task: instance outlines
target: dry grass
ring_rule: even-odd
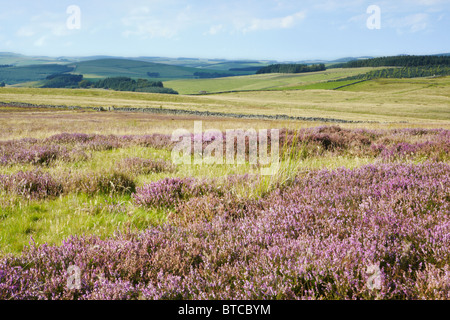
[[[84,107],[127,107],[192,110],[228,113],[278,115],[282,114],[291,116],[333,118],[357,121],[374,121],[393,124],[407,122],[411,125],[448,127],[450,123],[450,77],[432,79],[385,79],[366,82],[340,90],[305,90],[242,92],[201,96],[169,95],[126,92],[117,92],[106,90],[41,89],[25,88],[4,88],[0,90],[0,102],[22,102],[45,105],[74,105]],[[166,115],[162,119],[155,116],[138,115],[137,123],[141,118],[145,122],[149,121],[162,132],[167,132],[166,127],[172,128],[172,124],[164,123],[164,125],[155,122],[181,118]],[[222,123],[230,120],[211,119]],[[0,120],[6,115],[0,111]],[[123,118],[133,119],[135,117],[130,115]],[[180,119],[190,119],[188,116]]]
[[[174,130],[183,128],[193,132],[194,121],[198,120],[202,121],[203,130],[216,129],[224,131],[228,129],[245,129],[252,128],[256,130],[274,128],[304,128],[330,124],[323,122],[276,120],[240,119],[220,117],[208,117],[165,115],[131,112],[105,112],[83,111],[65,111],[49,109],[4,108],[0,106],[0,140],[18,139],[28,137],[43,138],[64,132],[75,133],[129,135],[142,135],[154,133],[171,134]],[[365,128],[378,129],[423,127],[428,128],[450,128],[448,122],[425,121],[413,123],[371,123],[339,124],[344,128]]]

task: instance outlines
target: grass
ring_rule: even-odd
[[[353,84],[357,81],[353,80],[348,80],[344,81],[340,81],[322,82],[315,83],[299,86],[293,87],[289,87],[290,90],[334,90],[343,86],[348,86]],[[282,89],[273,89],[276,90],[285,90],[285,88],[280,88]]]
[[[103,238],[113,235],[117,230],[144,230],[150,226],[162,223],[170,213],[171,209],[144,209],[133,204],[130,195],[115,194],[109,195],[105,194],[89,195],[81,193],[73,193],[52,199],[40,200],[29,200],[8,194],[1,195],[5,202],[1,207],[0,222],[0,253],[20,254],[24,246],[33,241],[38,244],[48,243],[61,244],[63,240],[71,235],[97,235]],[[276,176],[264,176],[251,191],[244,185],[236,185],[234,193],[241,197],[257,198],[262,196],[278,185],[286,183],[298,170],[323,168],[354,167],[369,163],[374,160],[369,158],[339,157],[307,157],[299,158],[293,155],[280,163],[280,171]],[[99,173],[112,170],[119,161],[127,157],[158,158],[170,160],[170,151],[149,148],[137,147],[93,152],[89,160],[81,163],[69,163],[57,162],[49,167],[41,167],[42,171],[48,172],[55,176],[65,176],[69,173]],[[223,179],[233,174],[260,173],[257,169],[247,163],[243,165],[180,165],[177,172],[140,175],[133,177],[138,186],[168,177],[186,177]],[[33,165],[17,165],[10,167],[0,167],[0,174],[10,174],[21,170],[26,171],[35,169]],[[283,148],[282,152],[289,151]]]
[[[76,67],[74,73],[86,75],[86,78],[108,77],[123,76],[134,78],[152,78],[147,75],[147,72],[155,73],[159,73],[160,75],[158,79],[162,80],[173,79],[191,79],[195,78],[194,73],[199,72],[213,73],[215,72],[235,74],[239,72],[221,71],[203,68],[201,69],[189,67],[172,65],[162,63],[158,63],[123,59],[99,59],[80,62],[74,64]]]
[[[207,68],[196,68],[184,66],[134,60],[113,58],[73,62],[61,61],[50,61],[53,63],[45,63],[46,60],[30,60],[20,57],[10,57],[4,56],[1,60],[7,62],[19,63],[19,66],[0,68],[0,81],[4,81],[10,85],[29,86],[31,82],[42,80],[47,76],[55,73],[68,72],[84,75],[86,79],[94,80],[100,78],[121,76],[123,77],[152,79],[161,81],[175,79],[193,79],[197,77],[193,74],[197,72],[210,73],[217,73],[235,75],[249,74],[249,72],[231,72],[222,68],[218,70]],[[159,73],[159,77],[156,78],[148,76],[147,72],[154,73]],[[29,65],[23,65],[27,62],[32,63]]]
[[[58,244],[71,235],[98,235],[104,238],[110,236],[117,230],[143,230],[153,225],[161,223],[171,214],[171,209],[144,209],[135,205],[129,194],[98,194],[70,193],[43,200],[31,200],[8,194],[0,194],[0,252],[7,253],[20,254],[24,245],[29,243],[32,238],[37,244],[47,243]],[[374,162],[375,158],[368,156],[359,156],[349,152],[338,155],[329,152],[315,154],[305,146],[293,150],[288,144],[281,147],[282,160],[277,174],[270,176],[262,176],[251,189],[243,183],[234,186],[233,194],[239,197],[260,198],[278,186],[287,184],[298,172],[324,168],[333,169],[341,167],[354,168]],[[166,149],[159,149],[135,146],[102,151],[89,151],[87,160],[76,162],[57,161],[48,166],[39,166],[40,170],[49,173],[54,177],[68,177],[69,173],[85,175],[102,174],[113,171],[121,161],[127,158],[137,158],[171,160],[171,152]],[[247,163],[243,165],[178,165],[176,172],[167,172],[144,174],[138,173],[132,177],[137,187],[169,177],[177,177],[212,178],[221,180],[231,175],[254,174],[261,173],[257,167]],[[38,167],[30,164],[17,164],[0,167],[0,174],[11,174],[21,171],[31,171]],[[30,121],[42,125],[36,112]],[[210,128],[211,124],[206,122],[202,129]],[[98,113],[84,113],[88,116],[95,117]],[[75,114],[67,114],[69,119]],[[103,126],[109,126],[112,124],[107,122]],[[412,141],[420,137],[411,137]],[[304,127],[297,124],[297,128]],[[85,127],[84,121],[80,123]]]
[[[262,75],[235,79],[237,87],[248,81],[247,86],[279,85],[293,90],[253,91],[195,96],[151,94],[102,90],[87,90],[20,88],[0,88],[0,102],[22,102],[46,105],[75,105],[83,107],[102,106],[128,107],[154,107],[253,114],[306,116],[371,121],[380,121],[376,123],[341,124],[345,128],[367,128],[378,129],[414,127],[437,128],[450,128],[450,77],[427,79],[387,79],[367,81],[332,91],[338,83],[319,82],[326,78],[343,76],[342,69],[326,75],[322,73],[292,76],[284,75]],[[66,194],[53,199],[41,200],[26,200],[16,196],[1,194],[0,229],[0,252],[19,254],[32,238],[37,243],[59,243],[70,235],[92,234],[107,237],[119,229],[124,230],[128,228],[141,230],[163,221],[170,214],[169,209],[145,210],[133,204],[129,195],[106,195]],[[176,129],[185,128],[192,132],[194,120],[203,120],[203,130],[214,129],[235,129],[302,128],[324,125],[329,123],[299,121],[223,118],[122,112],[96,112],[89,110],[66,110],[7,107],[0,106],[0,141],[27,137],[42,138],[63,132],[74,132],[123,135],[128,134],[171,133]],[[372,163],[374,158],[349,155],[337,155],[312,156],[299,150],[281,163],[279,175],[263,177],[251,191],[245,185],[237,186],[235,192],[243,197],[261,197],[279,183],[284,184],[298,171],[325,168],[333,169],[344,166],[350,168]],[[41,169],[55,176],[66,176],[68,172],[89,173],[98,173],[110,171],[123,159],[133,157],[171,160],[171,151],[142,147],[135,147],[92,152],[88,160],[76,163],[58,162]],[[176,172],[166,173],[138,174],[132,177],[138,186],[168,177],[224,178],[230,175],[257,172],[254,166],[247,164],[239,166],[221,165],[206,165],[198,166],[180,165]],[[9,167],[0,167],[0,174],[9,174],[22,170],[33,170],[33,165],[14,165]]]
[[[321,82],[338,79],[365,73],[374,68],[354,68],[352,69],[332,69],[324,71],[299,74],[266,74],[252,75],[228,78],[208,79],[184,80],[175,80],[163,82],[165,86],[170,87],[182,94],[197,94],[201,91],[205,91],[209,93],[219,92],[236,91],[266,90],[273,89],[295,89],[296,87],[315,82]]]
[[[331,118],[356,121],[375,121],[385,123],[407,122],[411,125],[434,125],[447,126],[450,119],[449,97],[450,77],[429,79],[384,79],[368,81],[335,90],[311,89],[315,86],[324,86],[329,84],[313,84],[310,90],[255,91],[193,96],[153,94],[90,89],[49,89],[27,88],[0,88],[0,102],[23,102],[39,104],[90,107],[129,107],[190,110],[195,111],[207,111],[227,113],[275,115],[283,114],[290,116]],[[261,77],[274,77],[277,75],[261,75]],[[314,77],[314,75],[306,75],[303,77]],[[177,119],[168,115],[169,119]]]
[[[113,235],[117,230],[144,230],[150,226],[162,223],[171,213],[171,209],[144,209],[135,205],[129,194],[97,194],[69,193],[52,199],[40,200],[29,200],[12,195],[1,194],[2,202],[0,202],[0,253],[20,254],[24,246],[33,241],[38,244],[48,243],[58,244],[71,235],[97,235],[103,238]],[[287,156],[280,163],[280,170],[274,176],[262,176],[251,189],[245,184],[234,186],[233,193],[240,197],[253,198],[260,198],[278,186],[287,184],[298,172],[324,168],[333,169],[341,167],[354,168],[374,162],[374,158],[361,156],[324,154],[320,156],[312,155],[304,148],[292,149],[286,145],[281,147],[281,153]],[[43,171],[48,172],[54,176],[65,177],[69,172],[85,174],[109,172],[123,159],[132,157],[171,160],[171,152],[167,150],[139,147],[130,147],[111,150],[92,152],[88,160],[78,163],[56,162],[48,167],[39,167]],[[133,177],[138,187],[168,177],[177,177],[212,178],[220,180],[234,174],[257,174],[261,172],[254,166],[247,163],[243,165],[179,165],[176,172],[166,173],[139,174]],[[35,166],[27,164],[0,168],[0,174],[11,174],[15,172],[33,170]]]
[[[115,231],[129,229],[142,230],[152,225],[161,223],[166,215],[157,210],[146,210],[130,207],[130,197],[111,197],[102,195],[96,196],[87,196],[83,194],[72,194],[63,197],[59,197],[53,200],[39,201],[24,201],[18,199],[15,205],[3,209],[0,219],[2,228],[0,230],[0,252],[7,253],[20,253],[24,245],[28,245],[31,239],[36,243],[54,243],[61,244],[62,240],[71,235],[96,235],[103,237],[112,235]],[[124,210],[111,211],[108,207],[114,205],[124,205]]]
[[[8,84],[16,84],[25,82],[41,80],[52,74],[59,73],[68,72],[72,70],[65,65],[59,64],[35,64],[37,65],[19,66],[14,66],[10,67],[0,68],[0,81],[3,81]]]

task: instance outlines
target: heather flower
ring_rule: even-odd
[[[39,199],[56,196],[62,193],[63,189],[62,184],[57,181],[49,174],[38,170],[34,171],[29,171],[25,172],[21,171],[11,175],[0,175],[0,190],[17,194],[28,198]]]
[[[118,170],[132,173],[134,175],[155,173],[168,172],[168,173],[176,171],[176,166],[169,162],[162,159],[152,160],[154,159],[148,159],[138,158],[134,158],[128,158],[124,159],[117,164]]]
[[[336,127],[321,127],[303,130],[299,137],[302,146],[310,149],[312,156],[319,145],[322,153],[341,154],[348,152],[370,156],[382,161],[354,169],[341,168],[304,171],[287,185],[279,185],[259,199],[242,199],[233,192],[235,184],[251,185],[257,177],[233,176],[221,183],[212,179],[166,178],[137,188],[132,195],[134,203],[145,208],[169,209],[172,214],[166,223],[140,231],[119,232],[105,239],[95,236],[76,236],[68,238],[60,245],[37,245],[33,243],[20,255],[0,257],[0,299],[405,299],[449,299],[450,277],[449,267],[450,255],[450,167],[448,160],[449,131],[441,129],[387,130],[353,130]],[[60,192],[52,176],[37,171],[0,176],[0,189],[4,192],[17,192],[42,198]],[[70,174],[63,184],[63,191],[98,192],[121,192],[116,186],[123,186],[122,190],[131,190],[132,179],[114,173],[88,174]],[[81,288],[74,290],[67,287],[67,267],[77,265],[81,271]],[[395,160],[412,159],[430,156],[441,162],[400,163]],[[138,143],[135,137],[119,137],[120,145]],[[287,130],[280,137],[294,141],[295,130]],[[64,145],[70,150],[69,141]]]
[[[164,178],[162,180],[148,184],[136,189],[136,192],[133,197],[137,205],[152,207],[172,207],[184,200],[186,200],[191,197],[198,196],[213,191],[213,187],[209,186],[206,181],[197,181],[192,178]]]

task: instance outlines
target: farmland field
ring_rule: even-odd
[[[314,82],[321,82],[331,80],[336,80],[342,78],[365,73],[376,68],[356,68],[352,69],[331,69],[324,71],[299,74],[268,74],[250,75],[230,78],[208,79],[186,80],[171,80],[165,82],[165,86],[170,87],[183,94],[197,94],[201,91],[205,91],[209,93],[228,91],[245,91],[289,88]]]
[[[258,75],[209,80],[174,80],[164,84],[184,94],[168,95],[89,89],[0,88],[0,299],[450,299],[450,78],[370,80],[337,89],[326,81],[347,77],[350,70],[333,69],[327,73],[296,75]],[[278,129],[280,148],[279,169],[271,175],[260,175],[263,164],[250,162],[250,150],[246,148],[246,161],[242,164],[174,164],[172,133],[178,129],[188,129],[193,144],[200,139],[201,154],[209,148],[206,130],[214,128],[227,135],[226,129],[251,129],[263,135],[262,129]],[[67,269],[75,265],[81,272],[81,286],[75,290],[67,287]],[[194,121],[201,121],[203,133],[194,132]],[[218,113],[210,117],[200,112],[205,111]],[[162,112],[142,112],[150,107]],[[199,112],[178,114],[174,110]],[[203,90],[214,94],[195,95]],[[140,112],[130,112],[129,108],[140,108]],[[196,152],[189,147],[189,159]]]
[[[428,79],[384,79],[372,80],[335,90],[312,89],[306,90],[298,90],[234,92],[222,94],[200,95],[165,95],[159,94],[149,95],[144,93],[128,92],[118,92],[109,90],[91,89],[57,89],[1,88],[0,102],[22,102],[43,105],[59,105],[89,107],[114,107],[119,109],[128,107],[147,108],[172,109],[258,115],[283,115],[297,117],[316,117],[340,119],[350,121],[367,121],[385,123],[393,123],[406,122],[415,125],[419,123],[435,124],[439,126],[447,126],[450,118],[449,101],[449,95],[450,77]],[[311,85],[315,80],[306,83]],[[256,83],[257,76],[252,81]]]

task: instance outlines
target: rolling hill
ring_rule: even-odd
[[[177,79],[164,82],[164,86],[172,88],[181,94],[199,94],[200,92],[211,93],[238,91],[271,90],[289,90],[306,85],[325,82],[332,80],[337,80],[351,76],[362,74],[375,69],[373,68],[355,68],[351,69],[332,69],[324,71],[296,74],[282,74],[278,73],[250,75],[243,76],[212,79]]]
[[[250,72],[230,72],[221,70],[203,69],[150,62],[125,59],[116,59],[102,59],[86,61],[70,64],[68,65],[75,68],[71,73],[83,74],[85,78],[90,79],[109,77],[123,76],[133,78],[157,78],[162,80],[179,79],[192,79],[196,78],[195,73],[199,72],[215,74],[218,73],[222,74],[237,75],[247,74]],[[159,77],[157,77],[148,74],[154,74],[158,73]]]
[[[0,82],[4,82],[10,85],[27,82],[37,81],[45,79],[48,76],[53,74],[60,73],[71,72],[73,69],[67,65],[59,64],[53,64],[37,64],[26,66],[16,66],[0,67]]]
[[[55,58],[43,56],[28,56],[20,54],[8,52],[0,52],[0,65],[4,65],[6,64],[16,66],[25,66],[41,64],[65,64],[69,62],[74,61],[74,59],[68,58]]]
[[[0,82],[3,81],[9,85],[13,85],[21,83],[26,83],[44,80],[49,75],[60,73],[69,73],[83,75],[85,79],[94,80],[109,77],[128,77],[136,79],[141,78],[161,81],[165,81],[177,79],[195,79],[200,77],[205,78],[253,74],[254,71],[230,71],[221,69],[197,68],[128,59],[114,58],[104,58],[92,60],[78,61],[59,63],[49,60],[45,64],[43,61],[29,65],[21,65],[26,62],[18,55],[15,61],[13,55],[3,55],[4,59],[0,59],[4,63],[3,67],[0,63]],[[26,60],[29,62],[34,62],[38,60]],[[14,62],[19,63],[19,65],[14,65]]]
[[[284,87],[305,86],[305,78],[297,79],[289,75],[284,76],[274,75],[267,79],[256,77],[244,77],[255,74],[255,68],[266,66],[277,61],[209,59],[203,58],[176,58],[143,56],[127,58],[101,55],[80,57],[61,57],[29,56],[8,52],[0,52],[0,82],[4,82],[8,85],[40,87],[48,75],[67,73],[82,74],[86,80],[95,80],[108,77],[129,77],[135,79],[143,78],[148,80],[169,82],[181,93],[195,94],[201,91],[213,92],[251,90],[276,90]],[[370,57],[348,57],[326,62],[330,68],[341,68],[353,63],[362,62],[366,63]],[[331,75],[331,81],[340,78],[329,69],[318,77],[313,75],[314,81],[321,81],[330,80],[327,75]],[[307,64],[317,60],[309,60],[301,62]],[[449,54],[437,54],[434,56],[446,56]],[[230,78],[228,76],[245,76]],[[355,70],[358,75],[361,70]]]

